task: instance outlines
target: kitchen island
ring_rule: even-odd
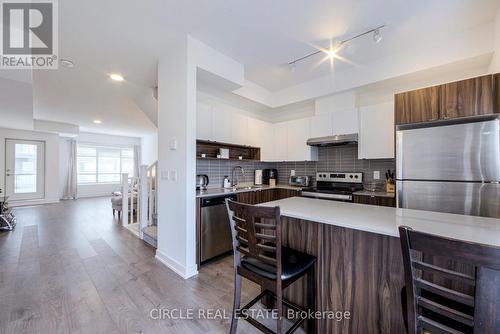
[[[496,246],[500,247],[500,219],[495,219],[376,206],[296,197],[260,204],[264,206],[281,206],[283,245],[317,256],[316,271],[317,302],[316,309],[320,311],[349,311],[351,316],[341,321],[334,319],[326,319],[318,320],[318,333],[405,333],[401,303],[401,292],[404,285],[404,271],[399,239],[398,226],[405,225],[417,230],[446,237]],[[285,290],[286,298],[296,303],[304,305],[305,287],[300,281]]]

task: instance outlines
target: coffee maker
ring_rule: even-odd
[[[278,177],[278,173],[277,169],[264,169],[263,172],[263,184],[269,185],[270,183],[269,179],[275,179],[277,184]]]

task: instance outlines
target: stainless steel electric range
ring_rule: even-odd
[[[316,174],[316,187],[303,189],[301,197],[317,198],[320,199],[340,201],[351,202],[353,201],[353,193],[363,189],[363,173],[347,172],[320,172]]]

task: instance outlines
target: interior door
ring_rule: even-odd
[[[44,184],[45,174],[44,170],[45,160],[45,143],[41,141],[34,141],[6,139],[6,156],[5,177],[6,193],[10,201],[38,199],[44,198]]]

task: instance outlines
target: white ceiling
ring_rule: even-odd
[[[291,73],[285,64],[292,58],[301,56],[314,50],[311,44],[325,46],[330,39],[342,39],[379,24],[388,24],[383,31],[384,39],[380,44],[373,44],[370,35],[351,44],[340,54],[357,65],[409,48],[423,48],[427,42],[492,20],[500,5],[500,0],[308,0],[252,0],[150,0],[134,1],[112,0],[87,0],[83,1],[59,1],[59,52],[61,57],[73,60],[77,66],[72,69],[62,68],[56,71],[36,71],[33,76],[35,118],[78,124],[84,131],[101,132],[140,136],[153,131],[156,109],[151,93],[157,82],[157,61],[167,50],[165,46],[173,35],[189,33],[201,41],[244,64],[246,79],[271,91],[275,91],[323,76],[331,71],[328,63],[316,66],[321,56],[299,64],[296,73]],[[121,72],[127,81],[119,85],[110,81],[106,75],[112,72]],[[92,119],[103,119],[101,126],[93,124]]]

